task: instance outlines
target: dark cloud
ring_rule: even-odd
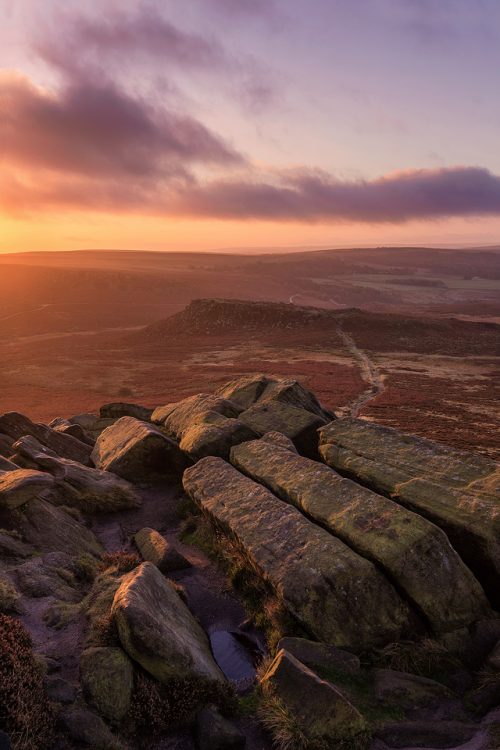
[[[58,92],[41,91],[21,76],[4,76],[0,77],[0,156],[4,162],[48,169],[73,174],[99,175],[135,178],[148,176],[165,178],[185,173],[186,167],[194,163],[229,165],[242,162],[241,157],[213,133],[194,118],[158,109],[146,102],[130,96],[111,83],[70,83]]]
[[[65,32],[60,34],[60,28],[49,33],[45,32],[35,43],[36,50],[49,64],[58,68],[65,74],[85,76],[97,69],[107,72],[110,60],[126,66],[130,60],[149,60],[153,62],[192,68],[220,68],[227,64],[226,55],[222,47],[216,40],[182,30],[170,22],[153,6],[143,4],[132,14],[122,13],[94,18],[66,15],[58,22]]]
[[[412,220],[479,215],[500,215],[500,177],[480,168],[457,167],[432,170],[414,170],[395,174],[371,181],[338,181],[326,173],[304,170],[286,174],[276,181],[215,182],[205,186],[191,187],[188,192],[178,195],[176,202],[176,211],[190,215],[234,219],[258,219],[284,221],[351,221],[375,223],[380,222],[398,223]]]

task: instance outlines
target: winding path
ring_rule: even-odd
[[[346,407],[347,414],[352,417],[358,417],[363,408],[385,390],[383,377],[377,367],[363,350],[359,349],[354,340],[349,334],[344,331],[340,322],[337,325],[337,331],[349,351],[358,363],[363,381],[367,384],[367,389],[360,394],[353,402]]]

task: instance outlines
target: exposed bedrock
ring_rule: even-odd
[[[307,519],[295,508],[280,500],[267,489],[245,476],[220,458],[207,457],[184,473],[184,489],[200,508],[214,523],[239,544],[251,564],[272,586],[288,610],[307,632],[319,640],[356,651],[397,640],[408,623],[408,609],[394,588],[373,563],[357,554],[340,540]]]
[[[269,442],[256,439],[231,449],[231,461],[236,468],[264,485],[283,500],[294,505],[357,552],[375,562],[407,597],[425,618],[436,633],[451,631],[470,624],[488,610],[487,601],[480,585],[451,546],[445,533],[434,524],[388,499],[340,475],[329,467],[301,456],[276,444],[271,448]]]
[[[92,455],[95,466],[99,469],[112,472],[125,479],[139,483],[149,482],[170,477],[174,478],[180,475],[189,462],[175,441],[169,438],[153,425],[125,415],[107,428],[98,436]]]
[[[287,403],[282,403],[278,401],[271,401],[266,403],[259,403],[249,408],[240,415],[240,420],[258,435],[263,435],[268,432],[273,431],[280,432],[292,441],[299,452],[312,458],[318,458],[318,429],[326,424],[326,420],[310,412]]]
[[[239,420],[238,415],[241,410],[237,406],[226,399],[206,394],[199,394],[155,409],[152,415],[152,421],[161,426],[167,434],[179,441],[180,448],[192,458],[197,459],[210,455],[215,455],[228,458],[230,448],[240,442],[254,438],[258,435],[249,427]]]
[[[455,549],[480,581],[494,606],[500,608],[500,590],[498,583],[500,576],[500,468],[499,464],[483,456],[447,447],[422,438],[403,434],[393,429],[354,419],[335,420],[320,431],[320,453],[328,465],[372,488],[389,496],[399,503],[431,520],[445,531]]]
[[[27,417],[16,412],[9,412],[0,416],[0,432],[11,438],[13,442],[26,435],[31,435],[44,445],[51,449],[61,457],[80,462],[85,465],[89,465],[92,448],[71,435],[57,431],[43,424],[34,423]]]

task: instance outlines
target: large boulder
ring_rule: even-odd
[[[201,460],[184,473],[184,488],[196,504],[225,532],[241,546],[255,568],[272,586],[289,611],[309,633],[318,639],[342,647],[359,650],[398,639],[407,620],[407,608],[392,586],[371,562],[359,556],[338,539],[308,520],[296,509],[284,503],[263,487],[244,476],[220,458],[210,457]]]
[[[55,486],[54,480],[51,476],[39,471],[28,469],[16,468],[16,469],[4,472],[0,472],[0,506],[9,509],[13,509],[22,506],[34,498],[47,497],[53,493]]]
[[[31,435],[44,445],[52,450],[61,457],[76,461],[86,465],[90,463],[91,446],[68,434],[59,432],[43,424],[34,423],[24,415],[14,412],[9,412],[0,416],[0,433],[6,433],[14,442],[25,435]]]
[[[327,423],[326,419],[296,406],[278,401],[271,401],[263,403],[258,403],[240,414],[239,420],[259,436],[273,431],[280,432],[291,440],[299,452],[311,457],[317,457],[318,443],[318,429]]]
[[[101,717],[82,706],[75,705],[62,713],[59,720],[62,727],[76,744],[76,747],[86,747],[92,750],[124,750],[124,746],[112,733]]]
[[[42,445],[32,436],[22,438],[14,444],[15,457],[18,464],[31,466],[48,473],[55,481],[54,502],[77,508],[89,512],[111,512],[139,506],[140,499],[135,489],[130,483],[107,472],[84,466],[76,462],[58,457],[54,452]]]
[[[14,440],[7,435],[0,433],[0,456],[7,457],[11,455],[12,450],[11,450]]]
[[[225,384],[216,391],[216,395],[234,402],[244,411],[257,403],[268,403],[272,401],[288,404],[308,411],[329,421],[334,418],[333,413],[323,407],[313,393],[305,388],[297,381],[292,379],[280,378],[257,373],[242,377]]]
[[[500,574],[500,517],[499,508],[500,486],[500,465],[484,456],[447,447],[428,440],[400,433],[393,429],[355,419],[342,419],[331,423],[320,431],[320,453],[328,465],[372,488],[391,497],[397,502],[426,517],[444,530],[455,548],[483,586],[494,606],[500,606],[500,589],[498,585]]]
[[[17,469],[20,467],[11,460],[6,458],[1,455],[0,456],[0,472],[12,471]]]
[[[114,724],[119,724],[122,720],[130,707],[133,687],[134,670],[130,661],[122,649],[113,647],[93,647],[85,650],[82,654],[80,662],[80,668],[81,682],[86,699],[106,719]]]
[[[340,475],[327,466],[300,456],[276,444],[271,450],[268,441],[258,440],[245,443],[232,449],[231,460],[235,467],[267,487],[280,498],[298,508],[362,555],[374,561],[406,595],[419,612],[423,614],[435,632],[439,633],[456,630],[478,619],[489,608],[482,588],[451,546],[444,532],[432,523],[392,501]]]
[[[482,730],[476,724],[442,720],[424,721],[414,721],[391,722],[382,726],[377,732],[377,738],[383,741],[390,748],[450,748],[468,747],[468,743]],[[473,747],[485,747],[484,743],[479,743]]]
[[[191,565],[182,554],[165,539],[160,533],[153,529],[149,528],[143,528],[135,534],[134,540],[144,560],[150,562],[156,566],[162,573],[166,573],[187,568]]]
[[[214,706],[206,706],[197,713],[196,720],[196,737],[198,750],[242,750],[246,744],[246,739],[236,726],[222,716]]]
[[[285,711],[307,742],[321,743],[321,747],[349,747],[352,741],[352,747],[356,747],[356,741],[366,734],[366,724],[360,713],[340,691],[331,683],[321,679],[307,667],[283,649],[278,654],[261,680],[261,686],[264,696],[264,705],[268,704],[263,713],[265,718],[267,712],[271,712],[269,726],[276,725],[272,715],[273,707],[273,699],[279,701],[279,710]]]
[[[92,455],[95,466],[99,469],[112,472],[123,478],[137,483],[155,481],[169,477],[181,476],[183,470],[189,463],[177,444],[153,425],[125,415],[102,432],[96,442]]]
[[[129,656],[160,682],[167,683],[171,678],[198,677],[221,681],[223,677],[212,656],[207,636],[171,584],[152,563],[145,562],[124,577],[114,597],[112,611],[122,646]]]
[[[23,507],[13,512],[18,514],[15,518],[17,526],[25,541],[31,544],[38,550],[44,552],[61,551],[77,557],[88,554],[98,558],[105,552],[91,530],[87,528],[66,511],[41,498],[35,498],[25,503]]]
[[[256,437],[256,433],[238,419],[239,409],[228,400],[205,394],[199,394],[173,404],[158,408],[153,412],[152,421],[162,425],[163,429],[172,437],[180,441],[180,448],[195,460],[210,455],[216,455],[227,458],[231,447],[244,441]]]

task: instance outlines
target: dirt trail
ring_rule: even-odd
[[[346,415],[353,417],[358,417],[363,408],[385,390],[383,377],[378,369],[363,350],[359,349],[352,337],[344,331],[340,322],[337,325],[337,330],[346,347],[356,360],[360,368],[362,377],[367,386],[366,390],[345,408]]]

